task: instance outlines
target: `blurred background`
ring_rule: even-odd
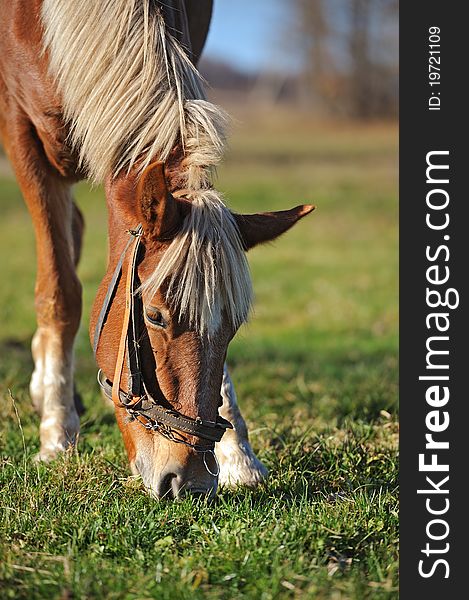
[[[212,25],[201,64],[201,70],[213,88],[213,96],[223,104],[246,105],[266,108],[287,107],[323,118],[376,119],[394,119],[397,113],[398,55],[398,0],[278,0],[236,1],[220,0],[215,2]]]
[[[273,244],[254,249],[249,255],[256,299],[252,318],[231,343],[228,361],[253,446],[272,475],[259,497],[242,492],[232,497],[237,517],[229,524],[222,537],[219,598],[238,585],[232,569],[257,598],[284,597],[285,590],[309,591],[306,597],[347,599],[394,598],[397,590],[397,394],[398,368],[397,95],[398,47],[397,0],[216,0],[212,24],[200,68],[209,83],[208,96],[233,116],[229,147],[215,182],[231,208],[240,212],[279,210],[303,203],[316,204],[318,209]],[[38,451],[38,418],[32,409],[27,388],[33,367],[29,345],[35,328],[34,296],[35,244],[31,221],[10,168],[0,150],[0,452],[13,502],[20,506],[32,490],[24,491],[18,464]],[[76,343],[76,382],[86,407],[77,457],[64,467],[64,488],[75,489],[75,481],[84,481],[84,489],[96,489],[106,499],[111,489],[129,499],[127,461],[111,409],[100,397],[87,329],[91,304],[107,265],[106,208],[102,189],[83,182],[75,187],[75,197],[85,216],[86,229],[79,275],[83,284],[83,319]],[[80,576],[80,592],[91,598],[143,578],[142,572],[129,578],[129,564],[135,565],[134,549],[118,571],[113,553],[94,566],[95,515],[103,513],[100,506],[86,513],[93,521],[72,554]],[[175,554],[195,560],[183,537],[165,553],[150,540],[150,565],[162,560],[174,583],[183,576]],[[41,514],[53,553],[69,544],[68,534],[47,506]],[[254,523],[250,507],[257,497],[264,512],[251,549],[244,527]],[[21,531],[27,550],[46,547],[34,537],[36,528],[12,523],[12,532]],[[11,561],[33,571],[28,557],[12,547]],[[62,573],[54,567],[54,583],[60,591]],[[254,567],[245,558],[251,553],[262,558]],[[41,574],[32,574],[33,588],[41,585]],[[130,522],[139,525],[133,515],[125,521],[123,540]],[[68,507],[58,519],[76,518]],[[171,517],[157,516],[155,523],[171,523]],[[40,475],[53,479],[53,469]],[[89,590],[103,584],[95,596]],[[85,464],[94,479],[87,479]],[[280,512],[269,512],[274,504]]]

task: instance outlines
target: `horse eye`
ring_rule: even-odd
[[[166,327],[166,323],[161,312],[156,309],[152,307],[147,307],[145,310],[145,316],[149,323],[153,325],[159,327],[164,328]]]

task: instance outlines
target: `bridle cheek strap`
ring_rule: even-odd
[[[123,319],[122,330],[121,335],[114,373],[112,391],[112,400],[116,406],[122,406],[120,398],[120,388],[127,344],[130,319],[132,312],[134,289],[133,291],[134,271],[135,265],[140,242],[140,233],[137,233],[135,239],[129,259],[127,269],[125,291],[125,309]],[[132,403],[136,403],[140,400],[140,396],[135,396]]]

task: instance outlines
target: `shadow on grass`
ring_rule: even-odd
[[[26,340],[19,338],[7,337],[9,338],[0,339],[0,352],[3,358],[7,360],[14,359],[26,364],[32,368],[32,359],[30,347],[31,339]]]
[[[398,414],[398,366],[397,355],[389,345],[362,347],[358,343],[357,347],[327,348],[315,352],[308,349],[279,346],[262,348],[254,346],[233,352],[229,362],[242,407],[246,400],[258,417],[272,412],[288,415],[292,410],[301,409],[308,415],[342,423],[348,419],[357,418],[372,422],[380,419],[383,413]]]
[[[13,392],[21,391],[22,392],[28,387],[33,365],[30,347],[30,339],[26,340],[25,339],[8,337],[0,340],[0,354],[1,358],[0,365],[0,389],[5,391],[10,390]]]
[[[256,344],[236,346],[230,356],[229,363],[242,409],[254,415],[257,422],[267,414],[277,414],[280,419],[300,410],[313,418],[317,417],[342,423],[349,419],[360,419],[370,422],[378,421],[383,413],[397,414],[397,389],[398,371],[397,356],[390,343],[381,345],[357,343],[340,348],[324,348],[318,351],[303,347],[298,348],[279,342],[278,346]],[[27,388],[33,367],[29,339],[7,338],[0,341],[0,353],[3,359],[0,368],[0,381],[6,386],[21,390]],[[99,408],[102,402],[95,376],[95,368],[91,353],[79,352],[76,371],[78,391],[84,396],[85,415],[95,417],[96,423],[109,424],[115,417],[105,411],[101,417],[96,416],[95,406]]]

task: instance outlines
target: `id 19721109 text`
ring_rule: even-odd
[[[441,78],[441,61],[440,28],[436,26],[431,26],[428,30],[428,83],[430,87],[430,95],[428,99],[428,110],[436,111],[441,109],[441,94],[440,90]]]

